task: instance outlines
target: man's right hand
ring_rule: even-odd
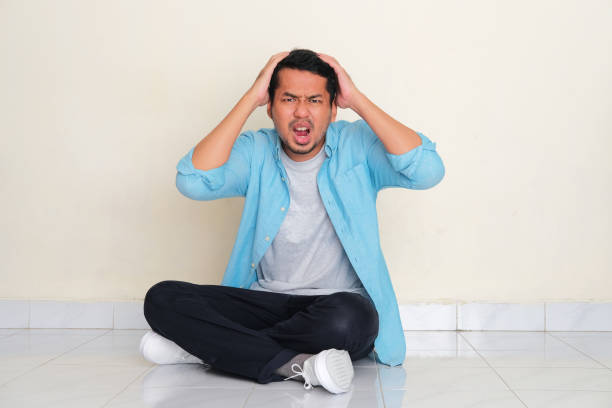
[[[211,169],[220,167],[229,159],[233,145],[237,138],[246,120],[257,107],[267,104],[269,99],[268,92],[269,83],[274,69],[278,63],[290,53],[282,52],[272,56],[260,73],[254,83],[230,112],[209,134],[198,143],[193,151],[192,160],[193,166],[197,169],[205,171]]]
[[[257,77],[257,78],[248,92],[253,94],[256,100],[257,106],[262,106],[268,103],[269,99],[268,89],[272,74],[277,64],[290,53],[288,52],[282,52],[272,56]]]

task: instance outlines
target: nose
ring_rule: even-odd
[[[303,100],[298,100],[298,101],[295,108],[294,115],[295,116],[301,118],[309,116],[309,112],[307,108],[307,102]]]

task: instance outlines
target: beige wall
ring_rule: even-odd
[[[383,3],[346,1],[291,2],[121,1],[0,1],[0,198],[0,299],[139,300],[153,283],[167,279],[218,284],[230,253],[243,203],[242,198],[198,203],[179,194],[174,185],[178,160],[217,124],[249,86],[271,53],[302,46],[333,55],[343,64],[361,90],[386,111],[435,142],[446,166],[446,177],[436,188],[426,191],[384,190],[378,200],[383,248],[400,302],[612,300],[612,165],[608,157],[612,149],[611,10],[607,1],[395,1]],[[261,108],[248,120],[248,129],[272,125]],[[340,112],[339,119],[356,119],[352,112]]]

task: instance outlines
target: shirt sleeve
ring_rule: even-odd
[[[251,132],[245,132],[237,138],[232,148],[229,159],[221,166],[213,169],[205,170],[196,169],[193,165],[192,158],[195,146],[191,148],[187,154],[177,163],[176,188],[184,195],[195,200],[211,200],[228,197],[245,196],[249,182],[253,145],[253,138]]]
[[[436,150],[436,144],[420,132],[417,132],[421,139],[422,144],[405,153],[398,156],[387,152],[382,142],[374,133],[364,121],[364,125],[373,135],[372,142],[368,150],[367,157],[368,166],[375,186],[377,190],[389,187],[401,187],[420,190],[431,188],[440,182],[444,176],[445,170],[443,163]]]

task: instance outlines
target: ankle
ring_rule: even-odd
[[[302,354],[304,353],[296,355],[290,360],[278,368],[275,373],[280,375],[286,377],[292,377],[291,379],[299,381],[304,381],[303,377],[299,376],[293,377],[296,373],[292,369],[293,364],[297,364],[303,369],[305,361],[309,358],[313,356],[313,354]]]

